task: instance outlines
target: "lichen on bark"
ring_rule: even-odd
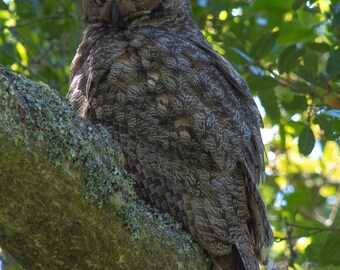
[[[120,149],[115,145],[107,131],[103,127],[93,125],[74,115],[66,101],[51,89],[0,67],[0,244],[7,250],[27,269],[206,269],[207,263],[201,249],[191,243],[190,237],[185,233],[166,224],[163,217],[136,203],[131,178],[123,173],[124,160]]]

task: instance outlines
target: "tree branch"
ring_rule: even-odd
[[[188,234],[165,224],[162,216],[152,213],[145,206],[137,205],[130,178],[123,175],[123,159],[119,148],[114,145],[107,131],[100,127],[94,126],[74,115],[67,103],[52,90],[7,70],[0,65],[0,244],[16,258],[25,269],[207,269],[207,261],[201,249],[192,243]]]

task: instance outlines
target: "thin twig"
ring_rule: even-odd
[[[295,258],[297,257],[296,253],[294,250],[295,244],[290,240],[292,240],[295,238],[291,235],[293,235],[293,226],[289,225],[289,224],[286,219],[287,233],[287,244],[290,252],[289,265],[291,267],[296,270],[295,266],[294,265]],[[292,222],[293,224],[295,223],[296,211],[293,216]]]

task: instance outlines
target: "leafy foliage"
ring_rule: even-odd
[[[340,152],[339,148],[340,120],[340,0],[287,0],[283,1],[261,0],[193,0],[194,15],[204,34],[211,43],[214,49],[229,59],[246,79],[258,103],[264,118],[263,134],[267,149],[268,163],[266,170],[266,182],[262,189],[276,238],[272,251],[272,255],[282,269],[339,269],[340,265],[338,248],[340,244],[340,216],[338,212],[340,205]],[[0,62],[19,72],[26,74],[59,90],[61,95],[66,95],[69,66],[81,36],[78,8],[74,1],[68,0],[49,1],[35,0],[0,0]]]
[[[67,93],[67,89],[69,69],[70,62],[81,37],[80,25],[80,21],[75,1],[67,0],[49,1],[29,0],[31,1],[19,0],[16,1],[12,0],[2,1],[0,3],[0,63],[10,66],[14,70],[29,75],[34,79],[38,81],[43,82],[58,90],[64,95]]]

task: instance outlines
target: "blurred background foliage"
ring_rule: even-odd
[[[339,148],[340,122],[340,0],[287,0],[283,1],[263,0],[192,0],[194,16],[201,29],[215,50],[229,59],[246,79],[257,102],[264,119],[263,137],[267,152],[266,183],[261,187],[268,209],[268,213],[275,233],[275,242],[271,252],[280,269],[340,269],[340,152]],[[81,37],[81,24],[78,2],[71,0],[46,1],[40,0],[0,0],[0,62],[15,71],[22,73],[39,82],[47,84],[60,92],[63,96],[67,94],[69,66]],[[0,269],[15,269],[12,263],[0,262]]]

